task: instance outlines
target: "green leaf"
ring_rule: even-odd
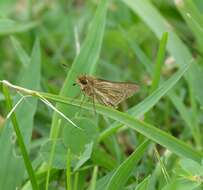
[[[138,162],[142,157],[144,153],[146,150],[147,146],[149,143],[149,141],[146,141],[140,145],[126,160],[122,163],[121,164],[115,171],[113,175],[109,181],[107,185],[106,190],[119,190],[124,188],[125,184],[129,178],[132,172],[136,166]]]
[[[86,145],[92,142],[96,139],[98,135],[98,131],[97,127],[93,122],[88,119],[84,118],[78,118],[73,121],[78,125],[76,126],[80,126],[81,130],[79,130],[70,124],[67,124],[64,128],[63,132],[63,136],[62,138],[65,145],[70,148],[72,154],[78,155],[79,157],[84,150]]]
[[[111,158],[113,157],[111,156],[103,150],[102,151],[101,147],[97,146],[95,146],[93,151],[92,154],[91,159],[93,163],[97,165],[107,169],[110,170],[114,169],[117,165],[115,159]]]
[[[75,171],[79,169],[85,162],[91,158],[92,151],[93,147],[93,142],[90,143],[85,145],[85,147],[84,151],[80,157],[79,156],[79,161],[77,162],[75,167],[74,170]]]
[[[66,167],[67,150],[68,150],[61,139],[57,139],[57,141],[55,141],[55,152],[52,158],[51,166],[58,169],[65,169]],[[51,152],[53,143],[53,140],[50,140],[41,146],[40,153],[42,156],[44,161],[48,163],[51,156]]]

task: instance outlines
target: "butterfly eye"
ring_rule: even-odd
[[[87,85],[87,80],[85,79],[86,80],[81,80],[81,84],[86,85]]]

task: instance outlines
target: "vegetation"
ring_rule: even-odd
[[[11,190],[16,189],[29,190],[49,189],[86,190],[201,190],[203,186],[203,168],[202,161],[203,137],[202,133],[203,119],[203,63],[203,2],[199,0],[110,0],[100,0],[40,1],[0,0],[0,19],[1,51],[0,90],[0,189]],[[79,85],[73,85],[78,77],[85,74],[112,81],[126,81],[134,82],[140,86],[139,91],[133,96],[120,104],[117,109],[96,103],[94,107],[91,98],[83,98]]]

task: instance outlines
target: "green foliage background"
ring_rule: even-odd
[[[0,105],[0,189],[10,190],[17,189],[25,189],[112,190],[198,190],[202,189],[203,170],[202,161],[203,138],[202,133],[203,119],[202,115],[203,101],[203,2],[199,0],[99,0],[59,0],[42,1],[36,0],[0,0],[0,78],[1,82]],[[87,100],[81,104],[80,88],[72,85],[80,74],[86,74],[112,81],[129,81],[137,83],[140,87],[139,92],[121,104],[117,110],[96,104],[96,115],[91,100]],[[16,85],[37,91],[41,96],[30,97],[9,88],[2,84],[3,79]],[[76,128],[42,101],[42,97],[49,101],[62,113],[73,121],[80,129]],[[23,100],[16,108],[11,116],[7,118],[8,113],[19,100]]]

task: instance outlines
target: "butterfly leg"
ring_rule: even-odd
[[[95,102],[95,93],[92,98],[93,105],[94,111],[95,116],[96,115],[96,111]]]
[[[77,116],[80,116],[81,112],[82,106],[85,101],[86,96],[83,94],[82,93],[82,98],[79,106],[79,110],[77,114]]]

